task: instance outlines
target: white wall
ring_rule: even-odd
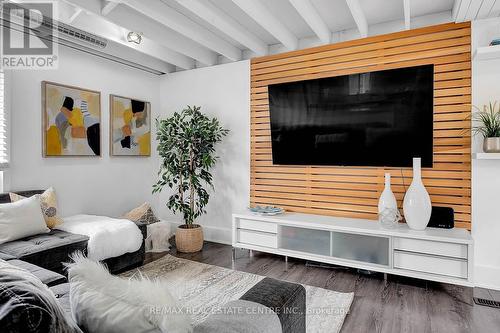
[[[60,48],[58,71],[12,71],[7,74],[10,91],[11,129],[11,164],[4,181],[6,191],[40,188],[56,187],[61,214],[65,216],[81,213],[117,216],[145,201],[150,201],[156,209],[158,216],[180,224],[181,218],[172,214],[165,206],[168,191],[153,197],[150,192],[158,170],[158,160],[153,139],[152,158],[109,157],[109,93],[151,101],[153,116],[168,116],[174,111],[179,111],[188,104],[201,106],[203,111],[209,115],[219,118],[223,126],[231,131],[216,151],[221,158],[214,172],[215,191],[207,208],[208,214],[200,218],[199,222],[205,227],[206,239],[227,243],[231,243],[231,213],[245,208],[249,200],[250,135],[249,130],[249,95],[250,85],[249,60],[240,62],[175,73],[160,77],[68,49]],[[101,91],[102,120],[101,125],[102,157],[56,158],[43,158],[41,139],[41,83],[45,80]]]
[[[207,214],[199,218],[198,222],[203,225],[206,239],[226,243],[231,243],[231,214],[236,211],[245,209],[249,202],[250,146],[250,101],[250,77],[249,60],[169,74],[162,79],[160,93],[161,116],[167,116],[176,111],[180,111],[187,105],[196,105],[202,107],[202,111],[212,117],[217,117],[225,128],[232,131],[217,148],[217,153],[220,159],[214,171],[214,181],[215,193],[212,193],[207,209]],[[164,206],[170,191],[165,190],[160,197],[159,210],[161,216],[177,223],[181,222],[180,216],[174,217]]]
[[[475,281],[478,286],[500,289],[500,160],[472,160],[472,231],[475,243]],[[479,106],[496,100],[500,102],[500,59],[484,61],[473,61],[473,76],[472,97],[474,105]],[[500,37],[500,18],[473,22],[473,52],[479,46],[487,46],[493,37]],[[473,152],[482,152],[482,139],[474,138]]]
[[[7,84],[10,88],[11,146],[11,159],[10,168],[6,175],[9,186],[6,190],[43,189],[53,185],[58,195],[59,208],[63,216],[80,213],[99,214],[118,216],[145,201],[151,201],[156,204],[151,195],[151,188],[156,172],[156,157],[154,145],[152,150],[153,158],[109,157],[109,94],[116,94],[151,101],[153,119],[159,110],[159,77],[106,60],[61,47],[59,51],[59,70],[22,70],[12,71],[7,74]],[[44,80],[101,91],[101,157],[86,157],[42,158],[42,138],[41,83]]]

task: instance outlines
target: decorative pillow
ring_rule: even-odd
[[[66,314],[53,293],[35,276],[31,273],[21,268],[15,266],[6,261],[0,260],[0,287],[0,326],[2,332],[40,332],[71,333],[82,332]]]
[[[46,225],[44,219],[40,206],[39,199],[35,197],[31,197],[12,203],[0,204],[0,244],[38,234],[48,232],[49,230]]]
[[[57,199],[56,194],[54,188],[51,187],[39,195],[35,195],[39,198],[40,203],[44,216],[47,227],[51,229],[55,228],[56,226],[60,225],[64,222],[57,214]],[[10,195],[11,202],[15,202],[25,198],[25,197],[12,192],[8,194]]]
[[[139,222],[147,224],[150,224],[155,223],[160,221],[155,215],[152,209],[149,204],[150,203],[143,203],[142,205],[132,210],[124,215],[124,218],[128,219],[134,222]]]
[[[71,311],[79,326],[85,331],[91,333],[104,332],[111,333],[162,332],[183,333],[192,331],[189,318],[183,313],[182,309],[167,289],[168,282],[159,280],[153,281],[143,277],[127,279],[111,275],[103,264],[86,258],[81,253],[77,253],[72,256],[74,263],[67,264],[70,289]]]

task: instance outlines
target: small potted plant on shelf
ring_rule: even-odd
[[[472,114],[473,125],[472,130],[475,135],[480,135],[484,138],[483,145],[483,149],[485,153],[500,153],[500,108],[497,108],[497,102],[482,106],[482,110],[475,106],[474,107],[477,111]]]
[[[189,106],[180,112],[176,112],[169,118],[156,120],[158,148],[157,149],[162,160],[158,174],[159,178],[157,182],[153,187],[153,193],[159,193],[166,185],[175,191],[166,202],[167,207],[175,213],[180,212],[183,216],[184,224],[178,227],[175,234],[176,247],[178,251],[190,253],[200,251],[203,245],[203,232],[201,226],[195,223],[196,219],[206,212],[205,207],[209,200],[209,193],[205,187],[209,186],[213,188],[211,170],[214,166],[218,158],[215,154],[215,146],[228,134],[228,130],[223,129],[216,118],[211,119],[199,111],[201,107]]]

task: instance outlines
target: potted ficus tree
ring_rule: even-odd
[[[201,226],[195,222],[198,217],[206,212],[205,207],[209,200],[209,194],[206,187],[213,187],[211,171],[218,158],[215,154],[215,147],[229,131],[222,128],[217,119],[208,117],[200,112],[200,107],[189,106],[179,113],[175,112],[172,116],[166,119],[156,119],[158,148],[157,149],[162,160],[158,174],[159,178],[157,182],[153,187],[153,193],[159,193],[166,185],[175,191],[169,198],[166,204],[171,211],[181,213],[185,222],[176,229],[175,237],[177,250],[181,252],[195,252],[200,251],[203,245],[203,232]]]
[[[483,145],[483,149],[485,153],[500,153],[500,108],[497,108],[497,102],[493,103],[490,102],[488,105],[484,105],[482,110],[475,106],[476,111],[472,115],[473,125],[472,130],[475,135],[480,135],[484,138]]]

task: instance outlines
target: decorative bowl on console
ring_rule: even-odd
[[[282,208],[273,206],[260,206],[258,205],[254,207],[248,207],[249,211],[256,215],[269,216],[273,216],[281,214],[282,214],[286,211]]]

